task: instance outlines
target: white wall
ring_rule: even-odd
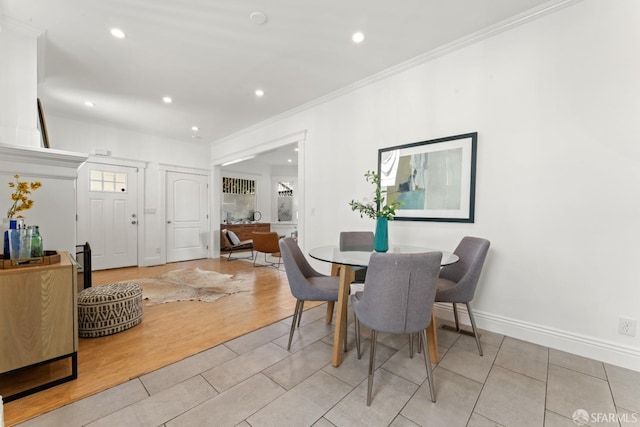
[[[328,102],[225,139],[212,147],[213,161],[302,129],[307,129],[304,159],[304,245],[306,249],[336,242],[341,229],[374,229],[374,223],[351,212],[347,201],[367,195],[371,190],[362,177],[365,170],[377,168],[377,148],[476,131],[479,135],[475,224],[396,222],[390,225],[390,240],[452,250],[463,235],[484,236],[493,243],[474,303],[479,326],[634,369],[640,370],[640,335],[628,338],[617,333],[619,315],[640,319],[640,284],[636,266],[639,253],[635,241],[640,232],[638,186],[640,182],[640,145],[637,141],[640,124],[640,39],[637,27],[640,3],[632,0],[609,2],[587,0],[343,95]]]
[[[93,156],[93,160],[115,165],[134,165],[139,167],[140,181],[138,194],[141,199],[138,215],[139,221],[139,238],[138,265],[156,265],[166,262],[165,243],[166,232],[165,217],[165,175],[167,171],[188,172],[207,174],[210,169],[209,162],[209,148],[205,145],[181,141],[177,141],[96,123],[85,122],[53,114],[47,114],[48,132],[52,147],[94,154],[96,149],[110,151],[110,157]],[[212,201],[210,206],[219,206],[219,201]],[[161,248],[160,254],[156,248]]]
[[[0,15],[0,87],[0,213],[4,218],[11,204],[10,196],[13,191],[7,184],[14,181],[13,176],[19,173],[21,181],[41,181],[42,187],[33,193],[31,198],[34,202],[33,208],[20,214],[24,216],[26,225],[40,225],[45,250],[57,250],[75,253],[75,191],[76,169],[87,158],[77,153],[40,149],[41,139],[38,127],[37,100],[37,43],[38,31]]]
[[[0,143],[36,147],[40,146],[40,134],[38,130],[37,99],[37,43],[36,34],[33,30],[9,20],[0,14],[0,24],[2,28],[0,34]]]
[[[209,169],[209,148],[204,144],[199,144],[188,141],[178,141],[98,123],[93,123],[82,121],[52,113],[47,113],[47,126],[52,148],[95,154],[96,149],[109,150],[113,158],[147,161],[149,163],[177,165],[205,169]]]
[[[29,198],[34,202],[32,208],[18,213],[24,217],[26,225],[39,225],[45,250],[66,251],[75,255],[76,233],[75,221],[76,185],[77,169],[81,163],[85,161],[86,157],[80,154],[57,150],[50,150],[39,148],[0,144],[0,206],[2,210],[0,215],[5,216],[12,203],[11,198],[14,188],[9,187],[8,183],[15,182],[14,174],[20,175],[19,180],[30,182],[40,181],[42,186],[30,194]]]

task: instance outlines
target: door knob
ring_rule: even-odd
[[[134,225],[138,223],[136,222],[138,221],[135,220],[131,221],[131,224],[135,224]]]
[[[168,219],[167,224],[171,224],[171,220],[169,220]]]

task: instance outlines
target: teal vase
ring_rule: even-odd
[[[374,245],[374,250],[377,252],[388,252],[388,218],[384,217],[378,217],[376,220],[376,227]]]

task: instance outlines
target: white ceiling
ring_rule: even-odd
[[[255,160],[265,163],[271,166],[298,166],[298,159],[297,144],[295,143],[276,148],[277,149],[261,153],[257,156]]]
[[[321,0],[0,0],[0,12],[9,23],[17,21],[45,32],[41,41],[38,94],[46,111],[86,120],[104,122],[120,127],[183,141],[214,141],[338,90],[424,53],[545,4],[543,0]],[[262,11],[269,20],[263,25],[254,25],[248,17],[255,11]],[[350,40],[354,31],[362,31],[367,38],[357,46]],[[108,32],[113,27],[121,28],[128,36],[120,41]],[[160,99],[167,94],[173,98],[173,104],[164,104]],[[258,88],[264,89],[265,97],[257,98],[253,93]],[[95,102],[94,108],[85,107],[84,101]],[[195,124],[201,129],[197,133],[190,130]]]

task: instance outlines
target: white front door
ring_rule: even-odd
[[[137,208],[137,168],[131,167],[100,164],[87,162],[80,167],[78,175],[78,210],[77,226],[78,244],[90,243],[92,258],[92,269],[98,270],[131,266],[137,265],[137,229],[138,225]]]
[[[166,179],[167,197],[167,210],[166,214],[167,224],[167,262],[172,262],[203,258],[208,256],[209,231],[208,210],[208,196],[207,175],[201,175],[167,171]]]

